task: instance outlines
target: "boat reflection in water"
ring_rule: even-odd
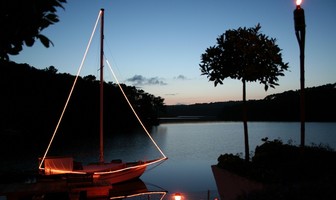
[[[168,192],[163,189],[157,186],[150,184],[146,184],[142,181],[139,179],[134,181],[121,183],[113,186],[112,190],[110,190],[109,199],[158,199],[163,200],[167,193]]]
[[[63,199],[75,200],[90,199],[154,199],[163,200],[167,193],[167,191],[157,186],[147,183],[146,185],[142,180],[138,179],[113,185],[102,182],[98,183],[91,183],[80,181],[71,182],[69,180],[59,179],[57,180],[39,180],[33,183],[14,183],[5,185],[0,185],[0,199],[17,200],[42,199],[40,200]]]

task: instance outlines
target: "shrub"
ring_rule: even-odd
[[[263,139],[264,143],[261,145],[256,147],[255,154],[250,162],[245,161],[237,155],[229,154],[220,155],[218,159],[218,166],[221,168],[226,169],[239,175],[254,179],[265,183],[278,184],[284,184],[307,181],[318,180],[324,177],[324,179],[336,179],[336,176],[334,170],[336,167],[336,152],[328,146],[322,145],[309,146],[302,148],[293,145],[285,144],[279,139],[268,141],[267,139]]]

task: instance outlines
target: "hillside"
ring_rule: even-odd
[[[38,144],[43,141],[48,141],[55,128],[66,101],[75,77],[69,74],[63,74],[57,73],[57,69],[52,66],[44,70],[40,70],[26,64],[21,64],[2,62],[0,64],[0,89],[1,93],[0,114],[0,146],[7,146],[6,141],[13,141],[13,138],[17,138],[15,144],[23,147],[30,143]],[[99,83],[93,75],[79,78],[59,129],[60,135],[60,141],[69,141],[79,137],[83,140],[98,140],[96,136],[99,131]],[[104,99],[105,103],[104,108],[104,128],[107,133],[115,130],[136,127],[138,123],[132,112],[116,84],[110,83],[104,83]],[[157,121],[157,110],[163,108],[163,99],[147,93],[132,86],[121,85],[129,99],[140,115],[140,117],[146,125],[151,125]]]
[[[296,91],[287,91],[282,93],[270,95],[260,100],[248,100],[248,121],[300,121],[300,90]],[[181,119],[196,119],[190,116],[196,116],[197,119],[202,120],[238,121],[242,121],[242,101],[231,101],[227,102],[221,102],[185,105],[179,105],[167,106],[165,113],[161,113],[160,118],[175,118],[179,116],[185,116]],[[306,88],[305,92],[306,104],[306,121],[327,122],[336,122],[336,83],[332,84],[328,84],[316,87]]]

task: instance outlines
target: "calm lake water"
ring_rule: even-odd
[[[144,182],[155,184],[165,189],[170,193],[180,192],[189,197],[185,199],[206,199],[208,190],[212,200],[217,194],[216,184],[211,169],[211,165],[217,164],[217,159],[220,154],[229,153],[235,154],[244,152],[243,125],[241,122],[205,122],[203,123],[182,123],[162,124],[152,129],[152,135],[169,159],[165,162],[152,170],[147,171],[141,178]],[[262,144],[261,139],[267,136],[270,140],[277,139],[281,139],[285,144],[289,141],[295,145],[299,145],[300,141],[300,123],[276,122],[252,122],[248,124],[249,132],[250,148],[252,155],[256,146]],[[306,123],[306,144],[311,145],[312,143],[328,145],[335,150],[336,146],[336,123]],[[149,147],[151,143],[143,141],[143,136],[137,134],[132,138],[126,138],[120,143],[110,141],[110,145],[115,147],[119,146],[119,149],[142,149],[124,156],[132,159],[133,156],[144,158],[139,155],[151,157],[155,151]],[[122,154],[126,151],[121,150],[115,154],[109,154],[108,157],[113,157]]]
[[[141,178],[143,182],[156,185],[168,191],[170,195],[166,195],[166,199],[170,199],[172,193],[179,192],[185,195],[185,199],[207,199],[208,190],[212,199],[218,195],[215,181],[211,169],[211,165],[217,164],[217,159],[220,154],[228,153],[239,154],[244,152],[243,127],[243,122],[203,122],[201,123],[172,123],[162,124],[150,130],[151,134],[155,140],[169,159],[165,162],[153,169],[149,169]],[[105,140],[105,160],[108,161],[114,159],[120,158],[126,161],[135,161],[145,159],[151,159],[159,157],[160,155],[143,131],[137,130],[131,134],[115,133]],[[271,140],[276,139],[280,139],[286,144],[289,140],[293,145],[298,145],[300,141],[300,123],[276,122],[248,122],[251,156],[256,146],[262,144],[261,139],[267,137]],[[331,148],[336,149],[336,123],[306,123],[306,144],[311,146],[311,143],[329,145]],[[97,150],[93,150],[86,145],[75,144],[70,148],[62,147],[58,151],[67,155],[74,155],[76,159],[86,162],[96,161],[98,156]],[[37,166],[36,159],[29,164]]]

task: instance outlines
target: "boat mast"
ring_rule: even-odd
[[[104,61],[103,56],[104,52],[103,49],[104,31],[104,9],[101,9],[101,21],[100,40],[100,148],[99,161],[100,163],[104,163],[104,153],[103,134],[103,99],[104,95],[103,88],[104,80],[103,75]]]

